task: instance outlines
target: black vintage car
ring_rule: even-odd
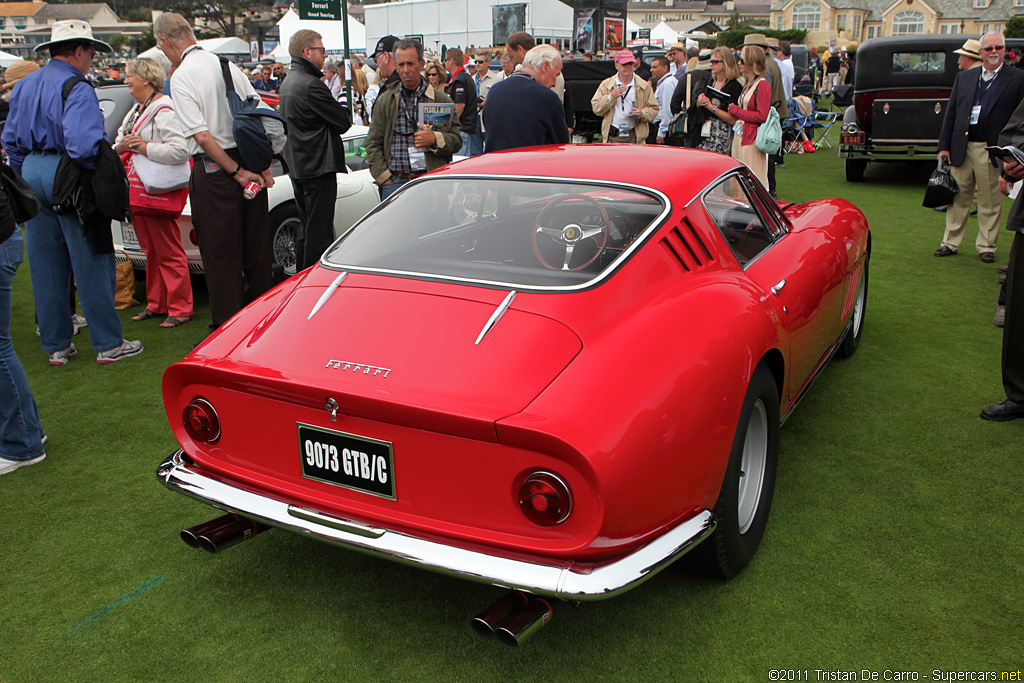
[[[841,130],[839,155],[845,159],[846,179],[851,182],[861,181],[868,162],[899,162],[936,159],[939,135],[951,88],[959,69],[958,55],[954,54],[971,35],[956,34],[909,37],[887,37],[867,40],[858,48],[854,87],[854,104],[846,110]],[[1007,40],[1008,49],[1019,52],[1024,46],[1024,40]]]

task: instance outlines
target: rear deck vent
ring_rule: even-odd
[[[669,254],[676,259],[685,271],[689,271],[702,267],[712,260],[710,253],[689,221],[683,218],[684,230],[682,226],[673,227],[661,242]]]

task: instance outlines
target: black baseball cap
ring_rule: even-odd
[[[378,53],[383,52],[393,53],[395,43],[400,39],[393,35],[387,35],[379,40],[372,55],[375,58]]]

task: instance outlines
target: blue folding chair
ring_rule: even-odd
[[[783,140],[786,153],[799,153],[804,151],[804,142],[812,139],[808,133],[808,128],[813,122],[813,114],[803,114],[795,100],[789,100],[789,116],[783,123]]]

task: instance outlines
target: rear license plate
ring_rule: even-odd
[[[140,245],[132,223],[121,223],[122,240],[124,248],[140,249]]]
[[[858,132],[856,133],[841,133],[840,138],[840,145],[866,145],[866,136],[864,132]]]
[[[297,422],[302,473],[304,477],[394,500],[395,496],[392,443],[337,431],[324,429]]]

